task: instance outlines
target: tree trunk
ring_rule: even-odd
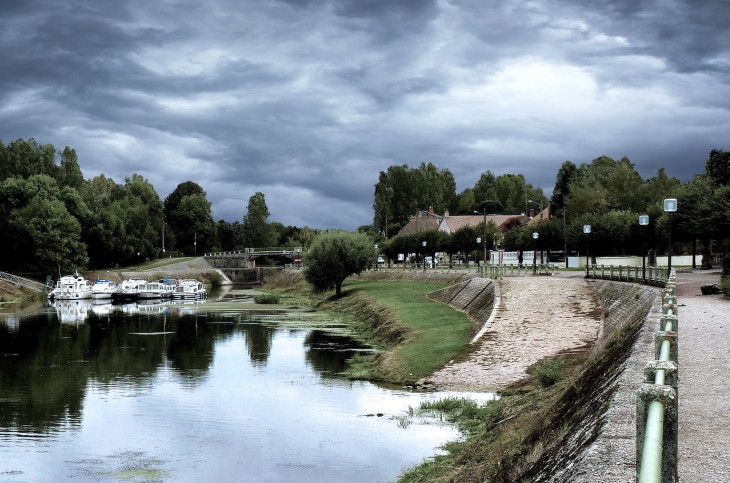
[[[338,297],[338,299],[341,295],[341,291],[342,281],[337,281],[336,284],[336,297]]]
[[[701,269],[705,270],[713,268],[710,262],[710,239],[701,239],[702,247],[701,252],[702,256],[701,265]]]

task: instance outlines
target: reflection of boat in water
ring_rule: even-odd
[[[172,295],[174,300],[187,300],[202,299],[207,297],[207,291],[202,283],[196,280],[190,279],[183,279],[176,282],[175,290]]]
[[[91,299],[111,299],[113,294],[113,293],[117,291],[117,286],[115,283],[105,279],[94,281],[91,288]]]
[[[140,299],[137,304],[138,313],[143,314],[154,315],[166,313],[170,305],[170,302],[166,300],[155,299],[149,300],[142,300]]]
[[[139,305],[135,302],[128,302],[117,306],[116,309],[127,315],[134,315],[139,313],[138,306]]]
[[[88,317],[88,312],[92,307],[91,301],[88,299],[70,300],[59,299],[53,301],[51,304],[56,310],[58,318],[62,324],[70,324],[84,322]]]
[[[110,300],[98,299],[99,300],[91,299],[91,310],[95,315],[100,316],[104,316],[109,315],[115,311],[115,307]]]
[[[138,284],[137,293],[139,300],[146,299],[157,299],[170,297],[175,289],[175,286],[167,283],[167,278],[157,282],[146,282]]]
[[[57,287],[48,293],[48,298],[52,300],[78,300],[91,298],[91,289],[86,281],[81,275],[77,274],[64,276],[57,282]]]

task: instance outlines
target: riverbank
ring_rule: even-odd
[[[335,298],[332,293],[317,294],[312,291],[299,272],[282,272],[268,280],[265,288],[307,297],[311,308],[349,316],[351,330],[363,341],[377,348],[377,354],[358,355],[351,361],[347,374],[351,379],[362,379],[400,385],[413,385],[420,379],[430,374],[469,349],[469,343],[473,330],[473,323],[465,314],[446,305],[426,298],[426,294],[446,287],[455,282],[470,278],[467,274],[443,274],[433,273],[425,277],[421,273],[417,276],[398,274],[396,280],[389,280],[387,274],[382,272],[368,272],[360,276],[348,278],[343,285],[342,297]],[[397,283],[396,291],[392,283]]]

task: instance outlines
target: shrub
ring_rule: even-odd
[[[213,287],[219,287],[221,286],[223,281],[223,277],[216,271],[211,271],[207,273],[207,277],[210,283]]]
[[[256,295],[255,294],[254,299],[255,303],[260,304],[278,304],[280,300],[280,295],[269,293]]]
[[[565,373],[563,369],[567,366],[569,362],[567,358],[563,356],[559,356],[551,359],[546,359],[538,362],[532,366],[529,371],[536,379],[540,386],[546,388],[551,386],[560,381],[565,377]]]

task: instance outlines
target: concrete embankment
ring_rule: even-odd
[[[585,483],[598,481],[606,483],[635,481],[636,473],[635,465],[636,443],[636,393],[643,380],[643,370],[647,362],[653,359],[653,335],[658,326],[661,311],[660,290],[621,282],[591,281],[603,312],[601,330],[591,360],[572,391],[564,397],[561,415],[553,424],[564,429],[564,435],[535,462],[529,475],[533,482],[557,482]]]

